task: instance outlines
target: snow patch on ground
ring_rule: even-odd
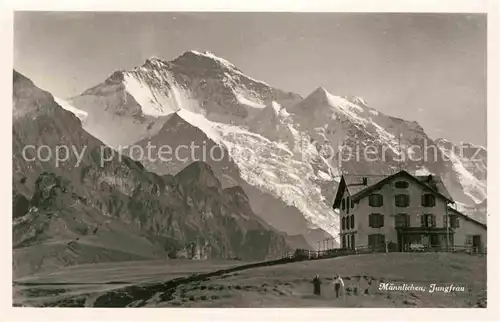
[[[242,93],[238,92],[235,92],[236,99],[237,99],[239,103],[247,106],[259,109],[264,109],[265,107],[265,105],[261,102],[257,102],[249,99],[245,97]]]

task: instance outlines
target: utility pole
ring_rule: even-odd
[[[399,154],[398,159],[398,172],[402,170],[402,166],[401,164],[402,160],[401,159],[402,155],[401,138],[401,134],[399,130],[398,131],[398,150]]]
[[[341,169],[342,163],[341,165],[342,151],[342,147],[339,147],[339,150],[337,160],[337,170],[339,175],[342,175],[342,171]]]
[[[449,252],[449,228],[450,222],[448,210],[448,204],[446,204],[446,215],[445,213],[446,221],[446,251]]]

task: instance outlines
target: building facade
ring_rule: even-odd
[[[413,176],[404,170],[389,176],[371,176],[343,175],[340,181],[333,207],[340,211],[340,243],[342,248],[352,249],[365,246],[375,249],[386,249],[390,251],[404,251],[416,248],[446,248],[465,241],[466,236],[473,234],[476,245],[479,241],[474,229],[484,229],[475,222],[467,223],[461,228],[457,225],[461,222],[458,218],[465,216],[458,213],[449,206],[454,202],[440,178],[436,176]],[[485,237],[481,237],[481,243],[485,243]]]
[[[480,250],[484,251],[487,245],[487,226],[484,224],[450,207],[448,211],[451,216],[456,216],[457,220],[457,226],[454,230],[454,244],[458,247],[464,247],[471,251],[476,252]]]

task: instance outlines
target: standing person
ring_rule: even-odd
[[[340,276],[339,274],[336,274],[333,281],[334,288],[335,290],[336,298],[340,297],[339,296],[340,289],[342,289],[343,292],[344,290],[344,284],[343,280]]]
[[[316,275],[312,281],[314,289],[313,290],[314,295],[321,295],[321,281],[319,275]]]

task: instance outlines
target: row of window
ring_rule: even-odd
[[[343,217],[342,217],[341,221],[342,223],[342,230],[349,229],[353,229],[355,225],[355,222],[354,215],[349,216]]]
[[[355,247],[355,235],[353,234],[349,235],[343,235],[342,238],[341,244],[341,248],[354,249]]]
[[[394,196],[395,204],[398,207],[408,207],[410,204],[410,196],[407,194],[398,194]],[[421,205],[425,207],[434,207],[436,203],[435,195],[431,194],[422,194],[421,197]],[[371,194],[369,197],[369,207],[379,207],[383,206],[383,196],[380,194]]]
[[[420,216],[420,223],[421,227],[427,228],[431,228],[436,227],[436,216],[432,214],[424,214]],[[380,228],[384,226],[384,215],[377,213],[373,213],[369,215],[369,227],[376,228]],[[395,217],[395,227],[410,227],[410,216],[407,214],[397,214]],[[451,228],[459,228],[460,224],[459,217],[456,215],[450,215],[448,220]],[[445,228],[447,225],[446,214],[443,217],[443,224]]]
[[[350,200],[350,198],[348,195],[346,198],[342,199],[341,204],[341,209],[344,210],[348,213],[350,208],[354,208],[354,201]]]

